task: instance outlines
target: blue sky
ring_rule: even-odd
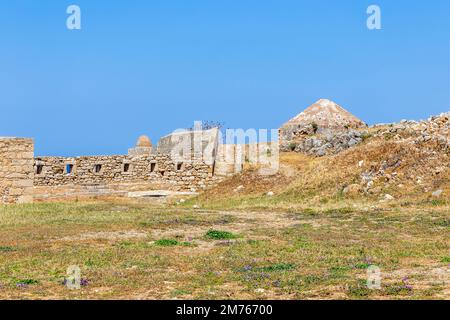
[[[450,4],[449,0],[411,1],[317,0],[313,1],[253,0],[228,1],[196,0],[109,1],[99,0],[17,0],[0,3],[0,136],[26,136],[35,138],[37,155],[124,154],[140,134],[148,134],[154,143],[162,136],[175,129],[192,126],[194,120],[217,120],[232,128],[276,128],[320,98],[332,99],[368,123],[399,121],[404,118],[419,119],[450,110]],[[72,4],[80,5],[82,12],[82,31],[69,31],[66,27],[66,8]],[[382,9],[382,30],[372,32],[366,28],[366,8],[377,3]]]

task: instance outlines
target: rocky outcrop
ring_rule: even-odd
[[[419,145],[422,144],[434,144],[446,151],[450,151],[450,112],[444,113],[437,116],[433,116],[426,120],[418,122],[416,121],[403,120],[399,123],[378,125],[374,126],[375,131],[373,135],[375,137],[383,137],[388,140],[405,141],[407,140],[411,143]]]
[[[291,143],[281,145],[281,150],[286,152],[289,151],[294,151],[316,156],[323,156],[340,152],[356,145],[362,142],[367,133],[354,130],[347,130],[349,131],[328,132],[327,134],[317,135],[305,138],[297,142],[289,142]]]

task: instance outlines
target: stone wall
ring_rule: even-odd
[[[271,169],[263,171],[266,172],[274,171],[274,173],[278,171],[279,161],[279,145],[275,142],[263,142],[259,143],[239,144],[219,144],[215,165],[215,174],[221,176],[227,176],[242,172],[245,167],[254,165],[259,167],[262,169]]]
[[[220,180],[213,175],[213,167],[202,162],[182,161],[173,161],[169,155],[152,154],[133,156],[129,155],[77,157],[73,158],[63,157],[39,157],[35,159],[35,176],[34,180],[35,192],[35,198],[42,199],[59,197],[82,196],[124,195],[132,191],[157,190],[187,191],[194,192],[207,188]]]
[[[158,142],[157,153],[170,155],[173,157],[178,157],[182,159],[195,160],[200,160],[212,166],[216,158],[219,136],[219,131],[216,127],[208,130],[192,130],[194,131],[185,130],[177,131],[169,135],[162,137]]]
[[[34,148],[33,139],[17,138],[0,138],[0,204],[21,203],[33,202],[33,170]]]

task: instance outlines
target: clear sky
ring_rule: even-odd
[[[16,0],[0,2],[0,136],[23,136],[35,138],[37,155],[125,154],[140,134],[148,134],[154,143],[162,136],[178,128],[191,127],[194,120],[222,121],[229,128],[276,128],[320,98],[327,98],[335,101],[368,123],[389,122],[405,119],[419,119],[450,110],[450,1],[360,0],[238,0],[71,0]],[[83,29],[71,31],[66,28],[66,8],[73,3],[81,7]],[[382,12],[382,30],[368,30],[366,9],[371,4],[380,5]]]

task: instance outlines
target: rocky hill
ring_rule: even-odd
[[[347,199],[354,201],[371,201],[388,203],[394,201],[417,203],[434,203],[438,205],[446,205],[450,195],[450,112],[420,122],[412,121],[403,121],[393,124],[372,126],[364,130],[359,137],[360,141],[349,148],[318,157],[311,154],[288,152],[281,153],[280,172],[274,177],[260,177],[258,171],[251,168],[225,181],[196,199],[205,205],[219,204],[224,199],[233,205],[252,206],[263,206],[289,208],[307,205],[315,206],[325,203]]]

